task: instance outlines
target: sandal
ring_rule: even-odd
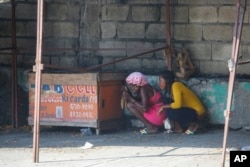
[[[190,135],[194,135],[195,133],[194,132],[190,130],[186,130],[185,133],[185,134]]]
[[[170,129],[166,130],[164,133],[170,134],[175,132],[174,131]]]
[[[154,134],[158,133],[158,131],[152,132],[150,132],[147,128],[143,128],[145,129],[140,130],[140,134],[143,135]]]

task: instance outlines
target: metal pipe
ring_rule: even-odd
[[[122,50],[126,51],[128,50],[132,51],[131,50],[135,51],[142,50],[151,50],[155,48],[42,48],[44,52],[45,51],[59,51],[57,50],[61,51],[59,50],[65,51],[69,50],[70,51],[74,50],[75,51],[113,51]],[[34,50],[34,48],[19,48],[19,50]]]
[[[90,71],[91,70],[100,68],[106,66],[117,63],[123,61],[133,58],[137,57],[150,53],[165,49],[168,47],[166,46],[158,48],[148,51],[133,55],[134,56],[131,56],[123,58],[120,59],[112,62],[106,63],[99,65],[94,66],[87,68],[79,68],[69,67],[65,67],[54,65],[52,65],[44,64],[45,69],[46,68],[52,68],[59,69],[68,70],[80,72]]]
[[[42,42],[43,22],[43,0],[38,0],[37,9],[37,32],[36,51],[36,64],[34,67],[36,75],[35,76],[35,100],[34,119],[34,123],[33,142],[33,157],[34,157],[33,161],[36,163],[40,162],[39,161],[39,139],[40,127],[39,129],[40,123],[40,108],[41,88],[41,71],[43,67],[41,63],[42,55]]]
[[[18,103],[17,86],[17,62],[16,45],[16,29],[15,12],[15,0],[12,0],[12,126],[15,128],[17,128],[19,123],[18,118],[17,101]]]
[[[238,62],[238,65],[242,65],[250,63],[250,60],[248,60],[244,61]]]
[[[168,70],[172,70],[171,55],[172,55],[171,40],[171,33],[170,18],[170,0],[165,0],[165,16],[166,20],[165,18],[166,28],[166,42],[169,47],[167,51],[167,49],[163,50],[165,51],[165,55],[166,63]]]
[[[224,114],[225,118],[224,137],[223,142],[222,161],[222,167],[226,166],[225,165],[225,158],[227,142],[228,132],[230,116],[231,116],[231,106],[233,93],[235,77],[237,66],[238,55],[240,42],[242,30],[242,25],[244,18],[246,2],[246,0],[243,0],[243,7],[241,7],[241,1],[239,0],[237,0],[237,14],[235,22],[234,32],[234,36],[232,50],[232,55],[231,59],[233,64],[233,67],[231,71],[230,70],[229,79],[228,93],[227,102],[227,106]]]

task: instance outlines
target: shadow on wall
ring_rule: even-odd
[[[12,86],[11,79],[11,73],[10,69],[1,69],[0,72],[0,107],[1,105],[0,114],[0,125],[8,125],[12,124],[12,89],[11,84]],[[17,106],[18,112],[18,126],[27,125],[28,107],[28,92],[23,89],[22,87],[18,86],[17,90],[18,92],[18,102]]]
[[[0,104],[1,108],[0,113],[0,125],[5,124],[10,124],[11,122],[11,104],[10,106],[11,98],[11,82],[10,77],[6,71],[0,71]]]

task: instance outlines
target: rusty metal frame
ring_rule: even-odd
[[[34,115],[33,144],[33,162],[38,163],[39,161],[39,134],[40,128],[39,130],[40,122],[40,109],[41,79],[41,71],[43,68],[43,64],[41,64],[42,54],[42,43],[43,23],[43,7],[44,3],[43,0],[38,0],[37,9],[37,35],[36,56],[36,65],[34,66],[34,70],[36,74],[35,81],[35,106]],[[127,59],[139,56],[152,52],[153,51],[149,51],[143,53],[128,57],[128,58],[121,59],[117,61],[113,62],[114,63],[116,63],[121,61],[128,60]],[[154,51],[159,51],[157,50],[165,49],[166,51],[166,46],[163,46],[165,47],[155,49]],[[171,0],[166,0],[166,5],[168,5],[168,10],[169,8],[169,1]],[[166,11],[167,18],[171,16],[168,14],[167,13],[171,11]],[[167,42],[170,43],[170,36],[168,40],[167,38]],[[170,25],[170,18],[169,19],[167,24]],[[46,65],[48,67],[54,67],[56,66],[52,66]],[[93,68],[99,68],[103,65],[99,66]],[[170,35],[170,29],[169,27],[169,32],[168,34]],[[108,63],[107,64],[103,64],[108,65],[112,63]],[[71,69],[73,68],[69,68],[67,69]]]
[[[41,70],[43,69],[43,65],[41,64],[42,56],[42,43],[43,23],[43,4],[44,4],[43,0],[38,0],[37,9],[37,30],[36,57],[36,64],[33,68],[35,72],[35,101],[34,108],[35,106],[34,113],[34,120],[33,139],[33,162],[38,163],[39,161],[39,145],[40,125],[40,108],[41,88]]]
[[[12,27],[11,25],[12,29],[12,126],[16,128],[19,126],[18,113],[18,99],[17,82],[17,58],[16,41],[16,25],[15,8],[15,0],[11,0],[12,8]]]
[[[237,66],[238,56],[240,43],[242,30],[242,27],[244,19],[246,5],[246,1],[248,0],[237,0],[236,9],[236,15],[234,28],[233,39],[232,47],[232,51],[231,60],[230,58],[228,62],[229,72],[229,80],[228,87],[227,104],[226,109],[224,113],[225,118],[224,135],[223,143],[222,158],[222,164],[221,162],[222,167],[226,166],[225,165],[225,160],[226,150],[227,144],[228,132],[230,117],[232,116],[231,111],[231,106],[233,93],[234,87],[235,78]]]
[[[228,90],[227,107],[225,111],[225,121],[224,134],[223,147],[222,164],[223,167],[225,163],[225,151],[227,143],[228,127],[229,122],[231,113],[231,108],[232,96],[233,90],[237,64],[245,64],[250,62],[248,61],[237,63],[239,47],[241,35],[242,27],[242,23],[244,16],[246,0],[243,0],[243,6],[241,0],[237,0],[237,16],[235,22],[233,43],[232,50],[232,56],[229,62],[233,63],[232,69],[230,69],[229,84]],[[41,64],[42,50],[42,26],[43,22],[42,18],[43,14],[43,0],[38,0],[37,11],[37,35],[36,58],[36,64],[34,67],[36,74],[35,109],[35,113],[33,139],[33,143],[34,163],[39,161],[39,123],[40,118],[39,116],[40,110],[39,112],[40,106],[40,100],[41,70],[43,69],[43,65]],[[17,90],[16,83],[17,85],[16,74],[16,39],[15,34],[12,38],[12,43],[14,47],[12,48],[13,52],[12,63],[13,63],[12,74],[12,92],[13,90],[12,98],[12,102],[14,113],[13,122],[15,122],[14,126],[18,126],[18,119],[16,107],[17,105],[16,97],[17,99]],[[171,49],[171,40],[170,17],[170,0],[165,0],[166,18],[166,42]],[[12,4],[12,25],[14,28],[12,28],[12,32],[15,32],[15,17],[15,0],[11,0]],[[110,64],[117,63],[115,62],[109,63],[102,65],[91,67],[88,69],[80,69],[84,71],[102,67]],[[123,59],[117,61],[117,62],[126,60],[130,58],[135,57],[142,55],[143,54],[139,54]],[[46,67],[51,68],[58,68],[60,67],[49,65],[45,65]],[[172,63],[171,62],[171,57],[168,53],[168,62]],[[171,69],[171,63],[167,68]],[[161,49],[165,49],[168,47],[160,48]]]
[[[166,31],[166,43],[169,47],[168,48],[164,50],[164,54],[166,57],[165,56],[166,62],[165,60],[168,70],[172,70],[172,62],[171,57],[173,53],[173,51],[171,45],[171,30],[170,15],[171,11],[170,10],[170,0],[165,0],[165,15]]]

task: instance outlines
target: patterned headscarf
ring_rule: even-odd
[[[126,82],[129,84],[131,84],[139,86],[143,86],[147,84],[148,84],[148,82],[146,78],[146,76],[139,72],[135,72],[131,73],[126,79]]]

